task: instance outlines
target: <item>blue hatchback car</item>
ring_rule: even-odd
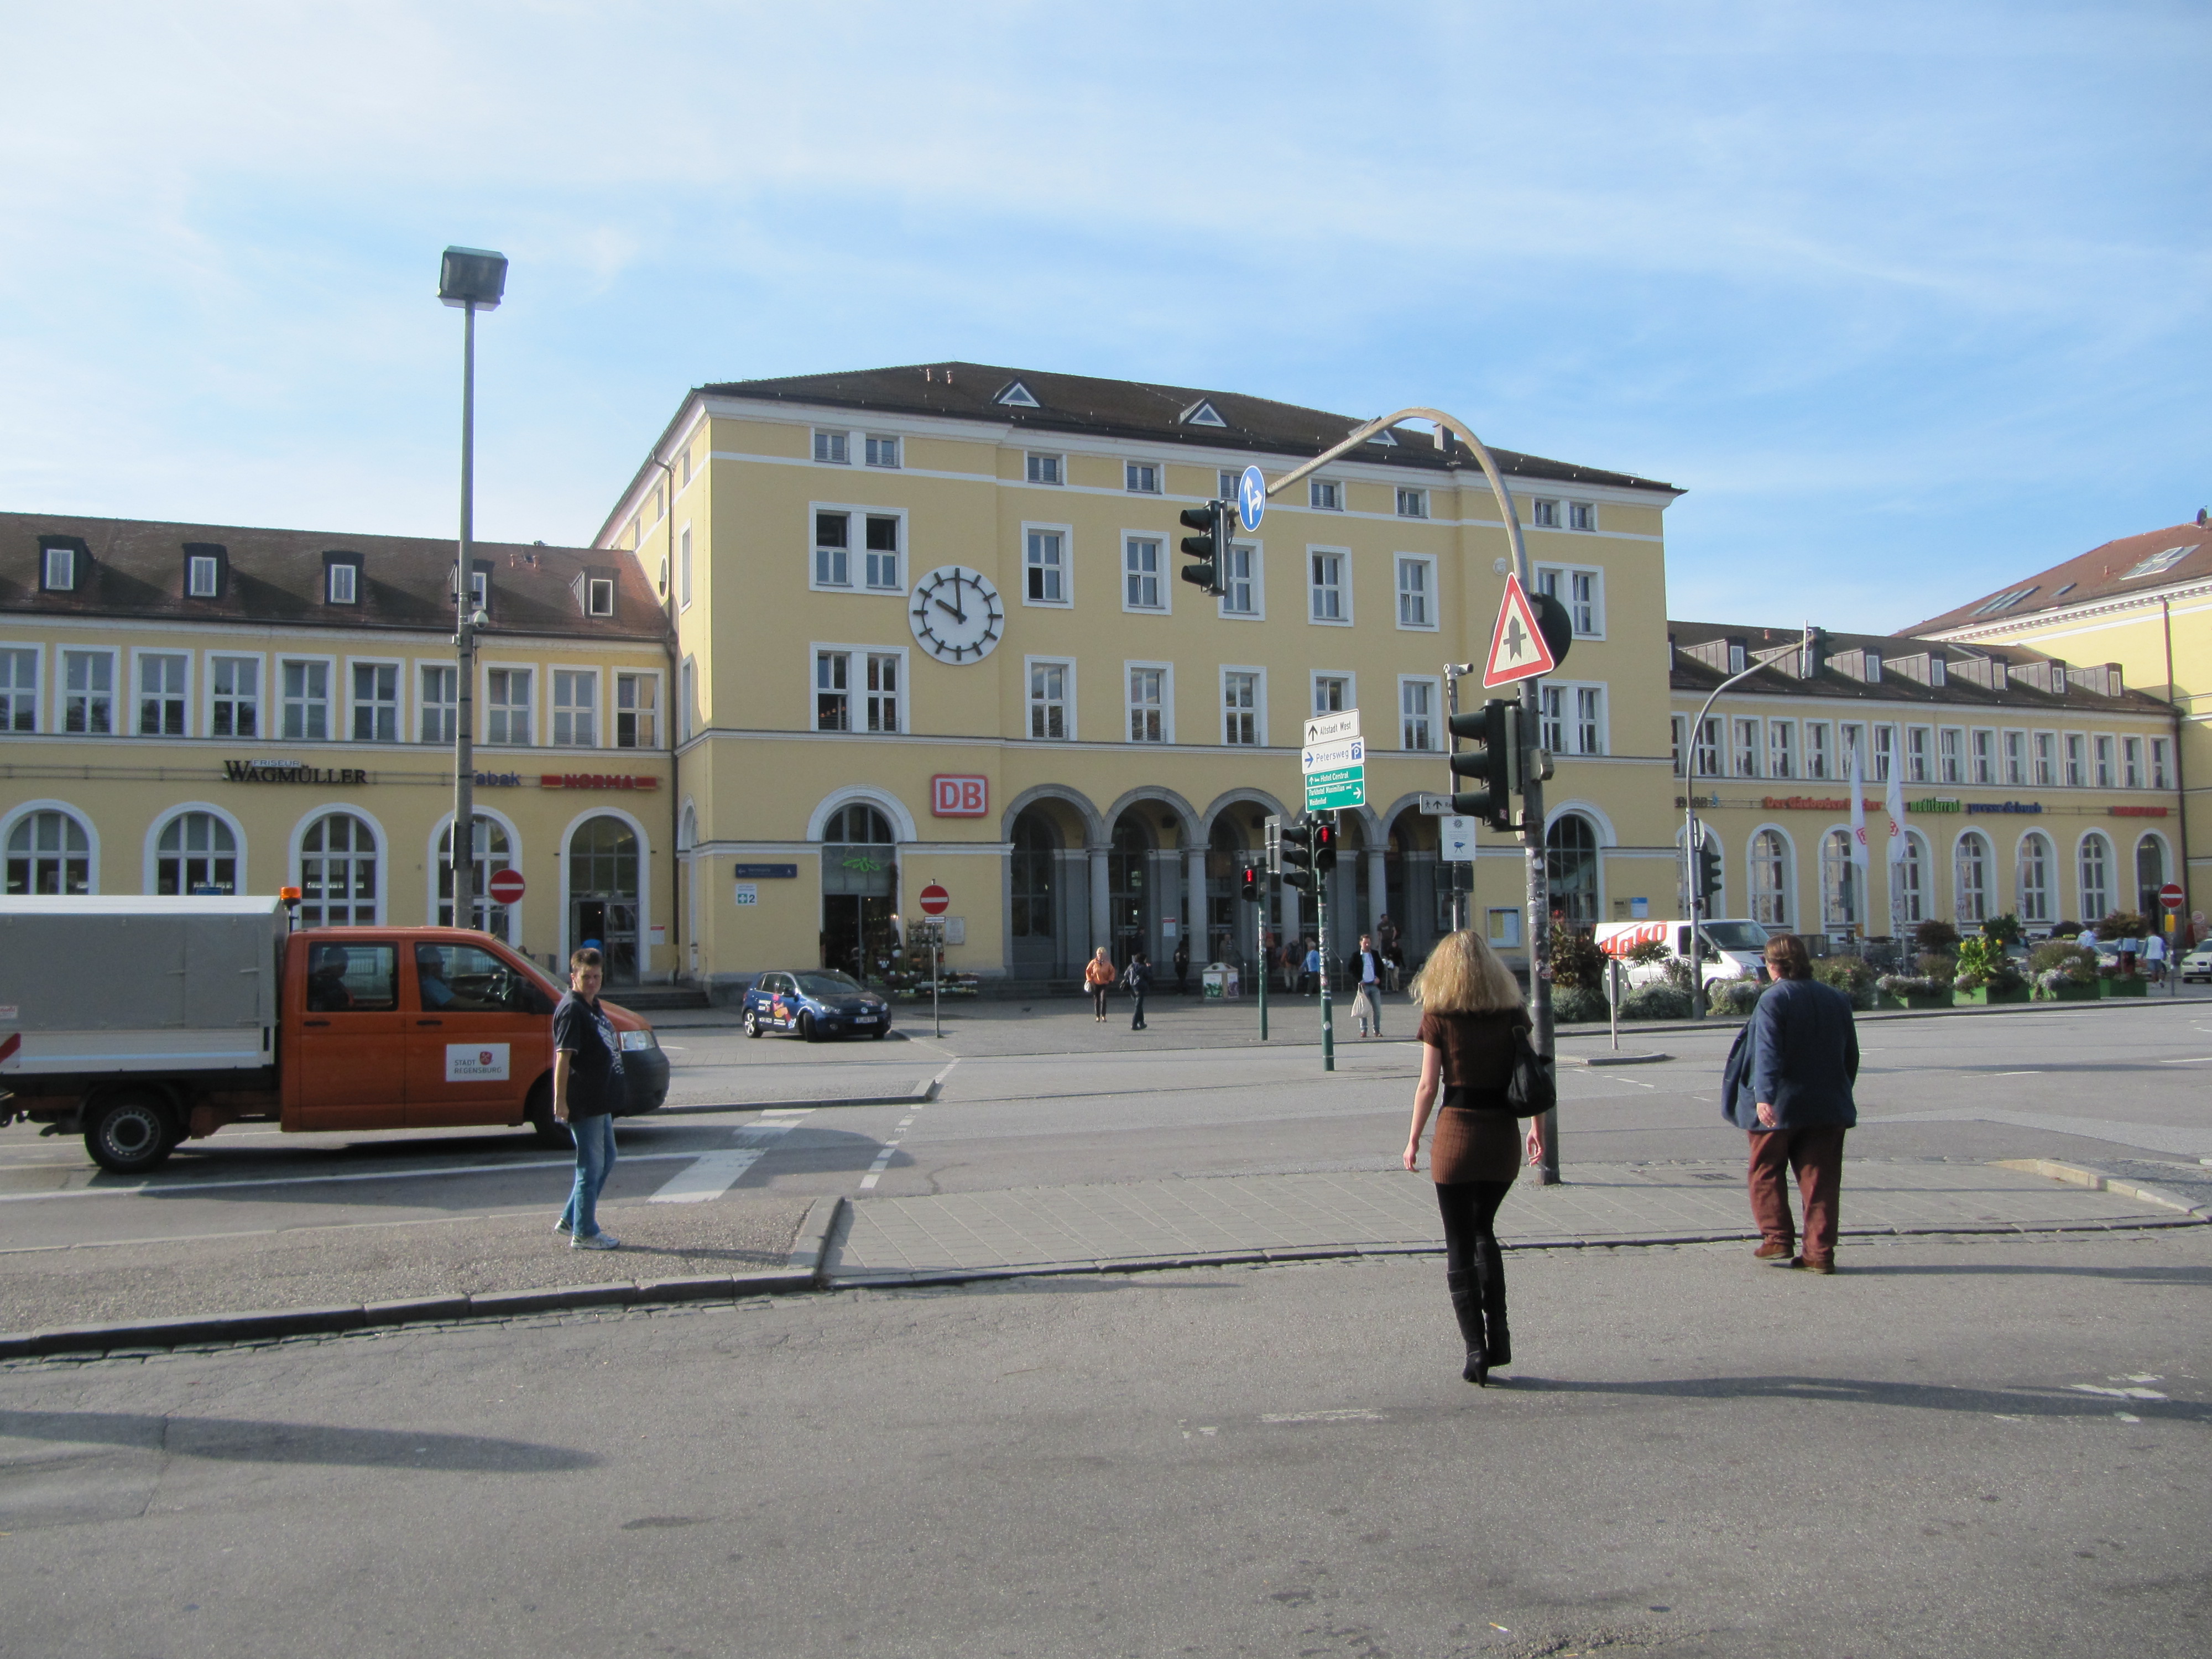
[[[864,1035],[880,1039],[890,1030],[890,1012],[887,1000],[838,971],[769,971],[759,975],[745,994],[743,1005],[743,1028],[749,1037],[757,1038],[769,1030],[795,1032],[809,1042],[848,1035]]]

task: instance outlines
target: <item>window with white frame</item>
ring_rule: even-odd
[[[214,555],[197,554],[187,557],[187,594],[193,598],[216,598],[220,587],[220,561]]]
[[[2046,925],[2055,919],[2052,907],[2053,859],[2050,842],[2040,832],[2031,832],[2021,839],[2017,857],[2018,914],[2021,921],[2029,925]]]
[[[1158,538],[1132,536],[1124,538],[1124,576],[1123,608],[1128,611],[1162,611],[1169,608],[1162,579],[1163,543]]]
[[[1355,707],[1352,690],[1353,678],[1351,675],[1315,672],[1311,677],[1310,713],[1319,714],[1343,712]]]
[[[319,660],[283,659],[279,665],[282,705],[282,737],[287,739],[325,740],[331,737],[330,663]]]
[[[1761,738],[1761,723],[1757,718],[1735,718],[1733,722],[1733,771],[1735,775],[1757,779],[1764,771]]]
[[[2095,786],[2102,790],[2113,787],[2116,781],[2115,738],[2109,735],[2099,735],[2094,738],[2093,747]]]
[[[1310,620],[1319,623],[1349,623],[1352,619],[1350,596],[1346,577],[1348,555],[1340,550],[1310,550]]]
[[[1065,740],[1073,735],[1071,685],[1074,665],[1070,661],[1035,659],[1029,663],[1029,734],[1032,739]]]
[[[864,583],[871,591],[904,591],[901,571],[900,520],[896,515],[866,514]]]
[[[525,668],[493,668],[487,672],[487,717],[485,741],[493,745],[527,746],[534,741],[532,704],[534,671]]]
[[[1169,669],[1164,665],[1129,665],[1125,672],[1128,739],[1134,744],[1164,744],[1169,740]]]
[[[49,545],[44,548],[41,563],[42,588],[47,591],[73,591],[76,584],[77,551],[73,547]]]
[[[1559,528],[1560,524],[1559,502],[1556,500],[1537,498],[1531,501],[1531,523],[1535,528]]]
[[[1707,717],[1698,724],[1692,761],[1692,776],[1717,777],[1722,775],[1723,753],[1720,717]]]
[[[1747,868],[1753,920],[1771,926],[1786,927],[1790,884],[1788,878],[1788,847],[1779,831],[1767,828],[1755,834],[1750,848]]]
[[[1768,722],[1769,776],[1778,779],[1789,779],[1796,776],[1797,761],[1795,722],[1786,720],[1772,720]]]
[[[2004,782],[2014,786],[2027,784],[2029,774],[2027,733],[2018,731],[2007,731],[2003,734],[2004,767]]]
[[[228,824],[208,811],[186,811],[171,817],[156,837],[155,892],[161,896],[236,893],[236,837]]]
[[[1674,776],[1681,776],[1684,747],[1684,742],[1687,722],[1687,716],[1677,714],[1670,716],[1670,770]]]
[[[698,681],[696,658],[686,656],[679,665],[678,738],[688,742],[700,728],[700,711],[698,695]]]
[[[2144,787],[2143,739],[2138,736],[2129,736],[2123,742],[2123,787],[2132,789]]]
[[[351,665],[352,684],[351,709],[353,741],[397,743],[399,718],[399,665],[386,663],[356,663]]]
[[[678,547],[679,607],[687,607],[691,604],[693,597],[692,530],[688,525],[680,532]]]
[[[1989,918],[1990,883],[1993,858],[1988,840],[1975,830],[1961,835],[1955,847],[1954,875],[1954,918],[1958,922],[1978,925]]]
[[[622,672],[616,675],[615,724],[615,745],[625,749],[651,749],[658,747],[658,674]]]
[[[1874,752],[1871,781],[1885,782],[1892,776],[1898,763],[1897,750],[1898,729],[1894,725],[1877,724],[1874,729]]]
[[[1030,453],[1025,457],[1025,480],[1031,483],[1057,485],[1064,483],[1063,457],[1055,453]]]
[[[1925,874],[1928,867],[1928,851],[1924,839],[1916,831],[1907,830],[1905,836],[1905,854],[1896,865],[1900,920],[1913,925],[1927,919]]]
[[[2151,742],[2150,787],[2163,790],[2172,788],[2172,740],[2165,738],[2153,738]]]
[[[823,647],[815,651],[816,730],[894,733],[906,729],[902,702],[903,653],[848,647]]]
[[[1257,669],[1224,669],[1222,676],[1224,715],[1223,743],[1231,745],[1257,745],[1262,742],[1263,676]]]
[[[592,670],[555,670],[552,673],[553,744],[564,747],[598,747],[597,702],[598,676]]]
[[[63,730],[70,734],[106,735],[114,732],[114,654],[106,650],[64,649],[62,653]]]
[[[458,730],[458,670],[456,666],[431,664],[418,665],[418,742],[433,744],[451,744],[455,741]]]
[[[2078,788],[2087,786],[2087,741],[2083,734],[2068,733],[2063,737],[2064,778],[2067,787]]]
[[[2058,781],[2057,747],[2057,734],[2048,732],[2034,732],[2034,782],[2039,787],[2047,787],[2056,786]]]
[[[1231,543],[1224,558],[1223,592],[1219,607],[1223,615],[1257,618],[1262,614],[1263,593],[1261,583],[1261,549],[1250,543]]]
[[[1433,629],[1438,625],[1435,609],[1436,561],[1429,556],[1401,554],[1396,556],[1398,626],[1403,629]]]
[[[2078,852],[2078,876],[2082,917],[2093,926],[2111,910],[2111,875],[2114,861],[2110,842],[2102,834],[2092,831],[2082,838]]]
[[[1914,726],[1908,729],[1906,736],[1906,781],[1917,784],[1923,784],[1933,781],[1931,769],[1933,732],[1929,727]]]
[[[1410,519],[1427,519],[1430,515],[1429,510],[1428,492],[1424,489],[1400,487],[1395,491],[1397,515]]]
[[[1235,501],[1240,491],[1240,474],[1232,469],[1218,469],[1217,473],[1217,496],[1226,501]]]
[[[1826,930],[1840,932],[1864,921],[1865,912],[1863,895],[1864,874],[1851,856],[1851,841],[1849,830],[1835,830],[1823,836],[1820,852],[1823,924]]]
[[[842,431],[817,429],[813,432],[812,445],[813,459],[817,462],[839,465],[849,465],[849,434]]]
[[[1601,755],[1605,753],[1602,686],[1578,685],[1547,679],[1542,684],[1540,709],[1543,746],[1559,755]],[[1753,755],[1755,764],[1756,745],[1754,736]],[[1708,724],[1717,726],[1717,719]]]
[[[1434,751],[1438,748],[1437,730],[1438,686],[1435,679],[1409,677],[1400,679],[1402,749],[1413,751]]]
[[[1990,729],[1976,729],[1972,733],[1972,781],[1976,784],[1993,784],[1997,781],[1996,733]]]
[[[865,438],[865,461],[868,466],[890,469],[901,467],[901,439],[895,435],[869,434]]]
[[[1835,776],[1832,744],[1832,728],[1827,721],[1807,721],[1804,729],[1805,776],[1809,780],[1830,780]]]
[[[47,808],[19,817],[9,832],[5,850],[5,889],[9,896],[85,895],[92,891],[94,875],[90,839],[84,823],[71,812]]]
[[[587,576],[585,582],[585,611],[587,616],[597,617],[611,617],[615,613],[616,580],[610,577]]]
[[[1066,605],[1072,602],[1066,556],[1067,536],[1065,529],[1031,527],[1024,534],[1024,599],[1031,605]]]
[[[1849,779],[1856,761],[1862,779],[1872,777],[1865,728],[1862,722],[1838,722],[1838,776]]]
[[[1160,468],[1155,464],[1133,462],[1125,462],[1125,489],[1130,493],[1159,494],[1161,489]]]
[[[1567,611],[1575,638],[1603,637],[1602,573],[1599,569],[1540,565],[1534,573],[1537,588],[1558,600]]]
[[[137,658],[138,684],[137,735],[143,736],[185,736],[187,731],[186,710],[189,658],[183,653],[145,653]]]
[[[814,515],[813,585],[817,587],[849,587],[852,584],[850,532],[851,514],[818,511]]]
[[[1938,781],[1948,784],[1958,784],[1964,781],[1964,732],[1959,728],[1942,728],[1939,733]]]
[[[351,561],[334,560],[326,566],[327,602],[335,605],[354,605],[359,603],[359,566]]]
[[[1567,504],[1567,528],[1580,532],[1594,532],[1596,527],[1596,508],[1595,503],[1581,501],[1571,501]]]
[[[39,653],[35,649],[25,647],[0,647],[0,732],[33,732],[38,730],[38,681]]]
[[[1315,509],[1333,512],[1343,510],[1343,487],[1338,480],[1313,478],[1309,480],[1309,495],[1310,507]]]

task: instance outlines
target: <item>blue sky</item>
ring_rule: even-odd
[[[2180,521],[2212,500],[2207,462],[2210,10],[2200,4],[1110,5],[235,5],[8,8],[0,57],[16,69],[0,120],[0,501],[9,507],[401,533],[449,534],[455,520],[459,319],[430,294],[447,242],[501,248],[514,260],[507,304],[480,330],[479,534],[574,544],[588,538],[687,387],[706,380],[957,358],[1229,388],[1365,416],[1417,402],[1458,411],[1491,443],[1667,479],[1690,491],[1669,513],[1669,610],[1685,617],[1895,628],[2111,538]]]

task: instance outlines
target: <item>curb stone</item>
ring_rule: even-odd
[[[849,1206],[844,1195],[816,1198],[800,1223],[786,1263],[786,1273],[805,1274],[811,1287],[818,1288],[824,1282],[832,1240]]]
[[[2192,1205],[2184,1199],[2159,1188],[2113,1177],[2094,1169],[2042,1159],[2019,1159],[1997,1161],[1996,1167],[2034,1174],[2059,1182],[2114,1194],[2165,1208],[2174,1210],[2197,1221],[2212,1223],[2212,1205]]]

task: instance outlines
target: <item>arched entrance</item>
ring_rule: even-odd
[[[636,832],[626,821],[607,814],[588,819],[572,832],[568,854],[570,949],[596,942],[604,955],[605,981],[618,984],[636,983],[639,971],[640,855]]]
[[[1599,884],[1598,879],[1599,838],[1595,824],[1581,813],[1564,812],[1547,830],[1546,838],[1550,904],[1553,915],[1571,926],[1594,927],[1598,919]]]
[[[1059,868],[1062,838],[1049,811],[1034,804],[1018,815],[1012,831],[1009,860],[1009,969],[1013,975],[1028,977],[1050,977],[1061,963]]]
[[[1151,869],[1155,842],[1152,830],[1140,816],[1142,809],[1134,807],[1124,811],[1115,825],[1108,858],[1109,953],[1116,967],[1125,966],[1136,949],[1145,948],[1150,937],[1154,886]]]
[[[2139,841],[2136,852],[2137,885],[2137,909],[2156,926],[2164,913],[2158,893],[2169,878],[2164,840],[2154,835],[2144,835]]]
[[[510,907],[492,902],[487,889],[490,875],[513,866],[512,843],[506,827],[496,820],[478,813],[475,817],[471,848],[472,875],[472,915],[463,925],[487,933],[505,943],[515,944]],[[441,832],[437,848],[438,893],[437,926],[454,927],[452,856],[452,826],[449,821]],[[584,939],[593,935],[576,935],[579,944]]]
[[[893,829],[883,811],[864,802],[854,802],[835,811],[823,830],[822,856],[823,916],[820,965],[866,981],[888,963],[896,948],[892,923],[897,890],[896,850]]]
[[[1245,868],[1261,866],[1261,891],[1265,892],[1264,854],[1257,849],[1237,818],[1257,809],[1237,805],[1217,814],[1211,828],[1206,864],[1204,933],[1191,939],[1191,956],[1197,963],[1217,961],[1240,963],[1248,980],[1258,958],[1258,934],[1263,905],[1247,904],[1240,897]]]
[[[1400,932],[1400,947],[1408,966],[1425,958],[1440,933],[1449,931],[1452,877],[1466,865],[1440,866],[1437,821],[1409,807],[1394,817],[1387,836],[1385,908]]]

